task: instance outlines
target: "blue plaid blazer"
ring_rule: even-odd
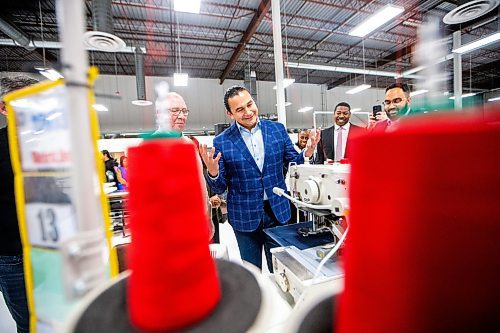
[[[219,162],[219,176],[214,180],[207,177],[207,182],[215,193],[220,194],[227,190],[227,206],[229,222],[236,231],[253,231],[257,229],[264,214],[263,208],[264,190],[267,195],[269,202],[276,217],[280,223],[285,224],[290,218],[290,205],[288,199],[280,197],[273,193],[273,187],[279,187],[286,190],[282,167],[293,161],[300,165],[304,162],[303,153],[297,153],[289,137],[283,124],[266,120],[260,120],[265,152],[263,171],[260,171],[244,141],[235,122],[227,129],[215,138],[213,144],[217,153],[221,152],[222,156]]]

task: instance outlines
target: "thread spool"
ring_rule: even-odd
[[[182,140],[167,139],[147,141],[140,145],[129,149],[129,191],[130,223],[132,238],[129,254],[129,266],[132,271],[128,285],[129,312],[132,323],[141,330],[173,330],[188,326],[200,320],[212,311],[221,297],[221,293],[215,265],[209,251],[206,208],[201,184],[200,169],[193,144]]]
[[[351,142],[353,150],[351,169],[351,229],[345,251],[345,291],[340,299],[338,332],[444,332],[499,331],[498,310],[500,270],[493,253],[497,253],[500,235],[499,178],[498,169],[500,158],[494,147],[500,147],[500,131],[464,114],[455,115],[451,117],[424,117],[402,125],[396,131],[368,136]],[[464,152],[474,151],[474,160],[464,160]]]

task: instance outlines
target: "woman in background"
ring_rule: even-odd
[[[102,150],[102,156],[105,166],[105,170],[106,182],[113,183],[118,188],[119,183],[116,176],[116,166],[117,166],[116,162],[111,155],[108,150]]]
[[[118,190],[125,191],[127,190],[128,185],[127,178],[127,174],[128,158],[125,156],[121,156],[120,159],[120,165],[116,168],[116,172],[118,181]]]

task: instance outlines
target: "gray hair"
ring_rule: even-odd
[[[0,96],[3,96],[13,91],[30,86],[39,82],[38,80],[28,76],[24,75],[18,75],[20,76],[8,77],[4,77],[0,78]]]

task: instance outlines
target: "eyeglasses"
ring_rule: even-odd
[[[401,98],[394,98],[396,99],[388,100],[384,100],[384,105],[390,105],[391,103],[394,104],[398,104],[402,102],[404,100]]]
[[[185,108],[181,109],[177,108],[172,108],[168,110],[170,111],[170,113],[175,116],[179,115],[182,112],[183,115],[186,116],[189,114],[189,110]]]

